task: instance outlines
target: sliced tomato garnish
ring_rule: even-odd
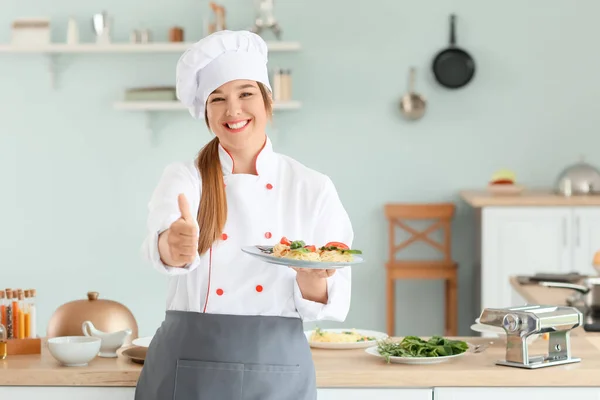
[[[308,245],[304,246],[304,248],[308,249],[311,252],[316,252],[316,246],[312,245]]]
[[[344,249],[346,250],[350,248],[345,244],[340,242],[330,242],[326,244],[325,247],[336,247],[340,249]]]
[[[291,241],[284,236],[284,237],[281,238],[280,243],[280,244],[287,245],[287,246],[291,245]]]

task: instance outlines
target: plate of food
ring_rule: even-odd
[[[356,249],[351,249],[343,243],[339,242],[329,242],[319,247],[313,244],[307,244],[302,240],[290,240],[283,236],[282,239],[276,245],[259,245],[242,247],[242,251],[269,263],[273,264],[305,268],[328,269],[342,268],[349,265],[358,264],[364,262],[363,258],[359,256],[363,252]]]
[[[366,348],[375,345],[377,341],[387,339],[388,335],[384,333],[370,330],[354,329],[327,329],[315,328],[317,329],[304,332],[310,346],[314,348],[331,349],[351,349]]]
[[[382,359],[388,363],[409,364],[437,364],[449,361],[464,356],[469,348],[469,344],[465,341],[448,339],[440,336],[434,336],[426,340],[416,336],[406,336],[400,341],[385,340],[381,341],[375,346],[369,347],[364,351],[368,354]]]

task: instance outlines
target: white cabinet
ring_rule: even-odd
[[[482,209],[481,308],[492,307],[502,307],[523,304],[524,300],[519,298],[509,285],[509,277],[513,275],[526,274],[534,274],[538,272],[567,272],[570,268],[570,240],[573,225],[570,210],[566,208],[550,208],[514,207],[493,208]]]
[[[594,275],[598,274],[592,266],[593,255],[600,249],[600,208],[594,207],[578,207],[573,209],[573,215],[574,233],[572,241],[573,257],[572,269],[582,274]]]
[[[562,400],[566,399],[587,400],[598,400],[600,397],[600,387],[544,387],[496,387],[474,388],[467,387],[465,388],[434,388],[433,400],[501,400],[512,399],[543,400]]]
[[[481,308],[492,307],[504,307],[521,305],[525,303],[511,287],[509,283],[509,277],[515,275],[530,275],[540,272],[559,273],[578,272],[582,274],[596,273],[591,265],[594,253],[600,249],[600,207],[541,207],[526,206],[522,207],[484,207],[482,211],[481,247]]]
[[[324,388],[318,390],[317,400],[399,400],[432,400],[433,393],[433,389],[407,388],[388,388],[378,388],[374,389],[362,388]]]

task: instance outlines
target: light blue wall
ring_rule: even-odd
[[[457,196],[458,190],[483,186],[494,170],[505,167],[515,169],[523,184],[549,186],[563,167],[584,153],[591,162],[600,163],[598,96],[600,91],[597,17],[600,5],[592,0],[572,2],[553,0],[507,1],[502,4],[475,0],[426,0],[318,1],[276,0],[277,15],[285,31],[285,39],[301,41],[301,53],[272,54],[272,65],[293,69],[295,98],[304,103],[302,110],[278,113],[271,134],[276,149],[332,176],[355,226],[356,246],[363,249],[370,263],[354,269],[353,305],[345,326],[385,330],[384,264],[387,248],[387,230],[381,208],[388,201],[455,201],[460,207],[454,227],[454,256],[460,264],[460,334],[470,334],[468,327],[478,311],[473,308],[474,218]],[[0,199],[0,249],[2,253],[0,287],[34,287],[38,289],[41,328],[59,304],[84,297],[89,289],[129,306],[140,324],[140,335],[151,334],[163,318],[165,279],[140,261],[139,248],[143,239],[147,201],[165,164],[193,156],[209,137],[202,123],[193,121],[186,112],[157,114],[154,135],[147,134],[142,114],[114,111],[111,104],[130,86],[173,84],[176,54],[69,55],[58,58],[57,91],[50,90],[45,56],[0,54],[0,176],[4,191]],[[17,17],[52,16],[54,41],[64,41],[68,15],[77,16],[84,40],[90,40],[89,15],[106,8],[115,18],[114,39],[127,41],[130,30],[143,23],[152,29],[157,40],[163,40],[170,25],[183,25],[188,39],[199,37],[208,8],[207,1],[98,2],[94,4],[70,0],[5,2],[0,13],[0,44],[9,40],[9,23]],[[442,284],[436,281],[398,284],[398,334],[427,334],[442,333]],[[444,91],[427,75],[432,55],[448,43],[448,13],[458,14],[458,43],[473,53],[478,69],[474,83],[462,91]],[[397,103],[406,88],[408,67],[418,67],[417,89],[429,99],[428,115],[419,123],[407,123],[398,116]],[[230,29],[246,28],[252,21],[251,0],[225,0]]]

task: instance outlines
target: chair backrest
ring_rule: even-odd
[[[430,203],[424,204],[420,203],[416,204],[408,203],[390,203],[384,205],[384,211],[389,224],[389,260],[393,261],[397,252],[401,251],[410,245],[418,241],[423,241],[443,253],[445,261],[451,261],[451,222],[455,214],[456,206],[452,203]],[[420,232],[402,222],[402,220],[438,220],[425,230]],[[409,239],[396,245],[395,228],[397,226],[412,235]],[[443,229],[443,238],[441,243],[433,240],[427,236],[440,229]]]

